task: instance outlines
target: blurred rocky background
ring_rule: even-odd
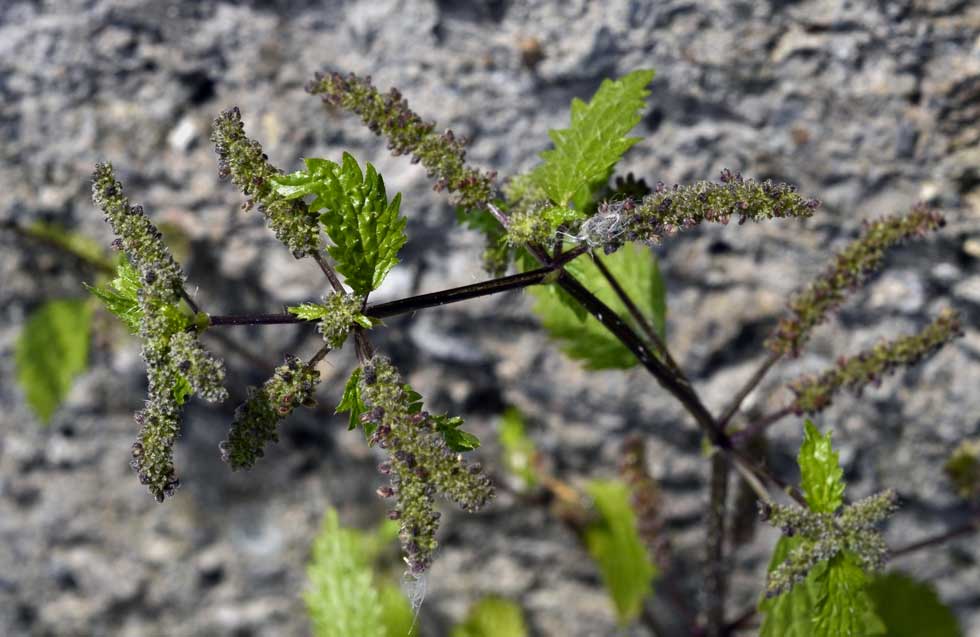
[[[857,398],[844,396],[817,421],[833,429],[854,498],[888,486],[898,490],[904,506],[886,528],[890,544],[904,544],[963,522],[964,513],[940,467],[958,440],[980,433],[980,4],[968,0],[639,2],[435,1],[426,0],[178,2],[171,0],[3,0],[0,17],[0,221],[54,221],[109,245],[110,233],[90,201],[89,176],[97,160],[112,160],[131,197],[180,240],[193,295],[211,313],[275,311],[324,293],[316,265],[292,259],[253,213],[243,214],[235,187],[217,181],[209,122],[223,108],[240,105],[249,131],[282,169],[296,170],[305,155],[338,158],[344,149],[380,168],[390,192],[402,191],[410,241],[378,300],[481,281],[481,237],[457,227],[445,197],[431,191],[423,169],[387,154],[383,143],[351,117],[328,110],[301,89],[314,71],[327,68],[370,74],[381,89],[398,85],[417,112],[472,139],[468,159],[505,177],[533,166],[551,128],[565,125],[571,98],[588,98],[603,79],[646,66],[658,70],[637,145],[622,166],[653,183],[715,178],[723,167],[794,183],[824,205],[809,222],[698,228],[657,249],[669,289],[669,343],[714,411],[752,373],[787,294],[814,276],[864,221],[927,201],[946,212],[949,224],[938,236],[902,248],[887,259],[887,270],[820,329],[806,355],[779,367],[748,401],[763,412],[785,403],[787,378],[832,364],[837,356],[921,327],[945,305],[962,311],[967,335],[928,361]],[[103,328],[90,366],[46,429],[30,413],[14,380],[13,348],[25,316],[47,298],[84,295],[80,282],[94,277],[60,255],[0,232],[0,635],[306,635],[309,630],[300,596],[309,546],[327,504],[337,506],[346,523],[370,525],[382,517],[373,453],[333,410],[354,359],[347,349],[324,362],[319,410],[296,414],[283,425],[280,442],[252,472],[230,473],[216,452],[235,406],[190,405],[176,454],[183,487],[163,506],[153,500],[127,466],[145,383],[136,342]],[[621,439],[631,431],[645,435],[654,474],[666,489],[680,595],[697,599],[706,467],[694,425],[642,370],[588,374],[562,356],[536,326],[525,294],[514,293],[392,320],[373,337],[435,409],[461,414],[486,443],[478,453],[489,468],[497,464],[494,430],[504,407],[515,404],[528,415],[532,435],[564,480],[613,475]],[[441,552],[431,572],[420,620],[428,635],[443,635],[475,599],[492,592],[519,600],[535,635],[651,635],[640,625],[619,631],[594,567],[566,528],[545,510],[503,494],[486,512],[470,516],[445,509]],[[969,635],[980,635],[980,544],[975,535],[893,563],[934,583]],[[262,381],[286,352],[309,357],[318,345],[313,329],[291,326],[228,331],[261,359],[251,360],[212,341],[226,356],[233,396]],[[736,561],[730,608],[733,615],[757,598],[774,533],[763,528]],[[773,427],[770,462],[791,477],[801,422],[793,417]]]

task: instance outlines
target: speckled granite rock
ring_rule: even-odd
[[[805,356],[778,369],[748,400],[754,408],[776,407],[787,397],[781,382],[875,341],[920,327],[945,303],[962,310],[968,336],[918,368],[887,380],[860,401],[845,397],[819,419],[834,429],[855,497],[894,486],[906,505],[886,530],[889,541],[901,544],[946,528],[963,517],[938,467],[957,439],[980,432],[978,259],[980,235],[980,5],[967,1],[607,2],[272,1],[194,3],[171,0],[7,0],[0,8],[0,221],[53,220],[108,243],[108,231],[88,199],[88,176],[96,160],[111,159],[132,197],[185,238],[188,270],[198,300],[211,311],[267,311],[321,294],[317,268],[286,255],[254,214],[242,216],[234,188],[218,182],[207,134],[212,116],[235,103],[276,164],[293,170],[304,156],[338,156],[343,148],[378,166],[390,190],[403,192],[411,239],[384,295],[428,291],[480,280],[479,239],[455,228],[445,199],[432,192],[422,169],[385,153],[384,145],[350,118],[325,110],[301,88],[313,71],[327,67],[371,74],[379,87],[398,85],[418,112],[473,139],[468,158],[505,176],[533,164],[547,144],[546,129],[563,124],[571,97],[588,97],[603,78],[647,65],[657,68],[650,107],[638,133],[650,139],[635,148],[622,168],[665,182],[714,177],[723,166],[794,183],[825,202],[818,216],[804,224],[706,228],[685,234],[658,250],[670,290],[670,342],[713,410],[750,374],[783,300],[866,220],[924,199],[946,210],[950,223],[939,237],[889,256],[890,270],[819,331]],[[23,317],[46,297],[80,295],[78,267],[0,234],[0,635],[308,635],[300,594],[309,544],[326,504],[334,503],[348,522],[370,524],[379,517],[373,456],[331,411],[353,359],[348,351],[329,357],[318,411],[292,417],[269,456],[250,473],[232,474],[217,458],[231,408],[191,407],[177,452],[184,487],[173,501],[159,507],[140,487],[126,465],[143,388],[135,344],[122,338],[97,344],[92,364],[48,429],[35,423],[13,382],[13,346]],[[436,407],[462,413],[485,440],[505,403],[532,413],[532,434],[568,480],[611,474],[622,435],[637,430],[648,434],[654,471],[670,494],[669,522],[682,571],[680,594],[696,596],[705,467],[694,427],[642,372],[586,374],[544,341],[519,293],[392,320],[376,340]],[[520,599],[536,635],[608,635],[616,624],[594,571],[567,530],[540,510],[504,497],[483,515],[448,514],[421,619],[427,634],[442,635],[479,595],[496,592]],[[971,635],[980,632],[980,552],[975,537],[895,563],[935,582]],[[317,337],[298,328],[261,328],[234,334],[268,360],[261,368],[229,352],[229,379],[237,391],[261,381],[284,352],[312,353]],[[731,604],[732,613],[756,598],[772,535],[763,533],[740,553]],[[800,431],[790,419],[773,428],[772,463],[790,474]],[[492,467],[495,446],[489,441],[482,455]]]

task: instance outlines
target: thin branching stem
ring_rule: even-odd
[[[180,295],[192,312],[196,314],[200,312],[200,309],[198,305],[189,294],[183,286],[180,290]]]
[[[749,440],[763,433],[767,428],[785,417],[795,413],[795,407],[792,405],[788,405],[774,412],[760,417],[743,429],[732,434],[733,443],[737,446],[742,446]]]
[[[728,489],[730,468],[729,458],[721,453],[715,453],[711,459],[710,500],[707,515],[706,566],[705,584],[707,631],[708,637],[719,637],[723,634],[727,589],[727,573],[725,547]]]
[[[629,313],[653,345],[660,353],[667,365],[680,377],[684,377],[683,372],[671,355],[666,344],[650,323],[646,316],[641,312],[635,303],[598,255],[593,254],[593,260],[600,272],[627,309]]]
[[[542,283],[562,265],[582,254],[582,251],[570,251],[563,254],[560,260],[553,265],[527,272],[460,287],[405,298],[394,301],[364,306],[364,314],[368,317],[380,319],[414,312],[419,310],[458,302]],[[277,314],[233,315],[211,315],[209,325],[216,326],[290,324],[309,322],[294,315],[281,313]]]
[[[925,548],[929,548],[980,530],[980,514],[965,524],[934,536],[905,545],[889,551],[889,555],[891,559],[901,557]]]
[[[317,251],[312,253],[312,256],[328,280],[331,286],[335,292],[342,294],[346,291],[335,270],[326,260],[321,252]]]
[[[742,404],[747,397],[759,384],[770,370],[778,361],[781,357],[781,353],[771,352],[752,376],[739,390],[735,395],[727,407],[723,411],[718,421],[720,427],[725,428],[741,407]]]
[[[331,347],[329,345],[325,345],[320,348],[308,362],[308,366],[313,367],[326,357],[329,352],[331,351]]]

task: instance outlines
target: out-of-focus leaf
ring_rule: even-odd
[[[30,315],[21,332],[16,345],[15,360],[18,381],[24,392],[27,401],[40,420],[46,424],[69,391],[74,378],[87,367],[90,334],[91,310],[84,300],[60,299],[45,303]]]
[[[942,603],[935,590],[931,585],[917,580],[906,574],[898,572],[893,572],[875,577],[867,589],[874,603],[877,613],[886,627],[888,637],[962,637],[962,633],[955,615],[949,607]]]
[[[520,606],[513,602],[499,597],[484,597],[470,608],[464,621],[455,627],[451,633],[452,637],[527,637],[529,633],[525,623]]]
[[[378,582],[372,564],[384,547],[392,542],[397,533],[397,524],[386,522],[373,532],[350,529],[340,525],[336,511],[331,508],[326,512],[322,528],[313,545],[313,556],[307,568],[308,585],[304,598],[316,637],[415,637],[414,616],[407,600],[396,586],[385,582]]]
[[[113,260],[107,256],[106,251],[99,243],[81,234],[67,230],[60,225],[43,222],[36,222],[30,225],[29,231],[31,235],[56,246],[99,268],[110,270],[114,268]]]
[[[620,481],[595,481],[588,486],[587,490],[593,501],[600,519],[585,530],[585,541],[589,552],[598,565],[602,579],[613,601],[618,619],[623,625],[634,619],[641,613],[643,601],[652,591],[652,581],[657,572],[645,546],[636,529],[636,519],[630,504],[630,491],[628,485]]]
[[[509,472],[518,477],[526,489],[533,488],[537,482],[538,478],[534,468],[534,460],[536,452],[533,441],[527,436],[523,417],[516,408],[510,407],[504,414],[500,422],[499,435],[499,440],[504,453],[504,462]]]

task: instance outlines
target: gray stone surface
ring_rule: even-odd
[[[352,118],[326,111],[301,88],[313,71],[327,67],[371,74],[379,87],[398,86],[418,112],[473,139],[468,158],[505,176],[531,166],[547,144],[546,129],[564,124],[572,97],[587,98],[603,78],[650,65],[657,69],[650,106],[624,168],[665,183],[713,177],[724,167],[795,183],[825,204],[811,222],[695,229],[658,250],[669,288],[670,343],[713,410],[752,372],[786,295],[822,269],[829,253],[854,236],[862,221],[906,209],[919,198],[943,208],[950,222],[941,234],[889,256],[889,272],[853,297],[799,360],[782,365],[748,400],[762,412],[786,400],[785,379],[829,365],[838,355],[914,329],[950,303],[962,311],[968,336],[919,367],[884,381],[859,399],[844,396],[818,420],[834,429],[855,498],[885,487],[897,488],[905,504],[885,533],[895,546],[937,532],[965,519],[940,466],[959,438],[980,434],[978,260],[980,256],[980,4],[966,1],[570,2],[375,0],[348,3],[299,0],[200,3],[171,0],[6,0],[0,8],[0,221],[60,223],[108,244],[110,234],[90,202],[88,177],[97,159],[115,163],[131,197],[184,238],[194,295],[210,311],[270,311],[323,293],[317,267],[289,258],[255,215],[241,215],[235,189],[218,181],[207,137],[211,117],[236,103],[276,164],[294,170],[303,156],[337,156],[345,149],[378,167],[410,218],[405,258],[383,294],[393,297],[479,281],[479,240],[454,226],[452,212],[418,167],[387,155],[383,145]],[[91,274],[49,252],[0,235],[0,635],[305,635],[309,630],[300,599],[308,547],[328,502],[350,523],[371,524],[381,516],[373,454],[331,412],[354,358],[344,350],[323,365],[322,409],[294,416],[282,429],[282,440],[252,472],[231,474],[217,457],[232,408],[190,407],[177,456],[184,486],[171,502],[157,506],[126,467],[144,384],[135,343],[102,327],[87,371],[47,429],[37,425],[14,382],[13,346],[24,316],[46,298],[77,294]],[[519,293],[390,320],[375,339],[436,408],[461,413],[487,442],[480,456],[495,466],[494,426],[505,403],[531,413],[532,434],[565,480],[612,475],[620,439],[630,430],[648,434],[654,473],[667,489],[679,595],[697,599],[705,466],[692,422],[641,372],[587,374],[545,342]],[[429,635],[442,635],[480,595],[497,592],[520,600],[536,635],[609,635],[618,630],[596,572],[567,530],[544,510],[506,496],[480,516],[446,511],[442,553],[432,569],[420,620]],[[895,563],[934,582],[970,634],[980,634],[980,552],[975,536]],[[316,336],[293,327],[242,330],[233,335],[269,361],[263,368],[227,353],[234,394],[263,379],[283,352],[313,353]],[[755,600],[773,535],[765,531],[739,553],[731,613]],[[791,476],[800,423],[791,418],[772,428],[771,463]],[[535,67],[521,60],[531,37],[545,55]],[[650,634],[638,625],[623,634]]]

